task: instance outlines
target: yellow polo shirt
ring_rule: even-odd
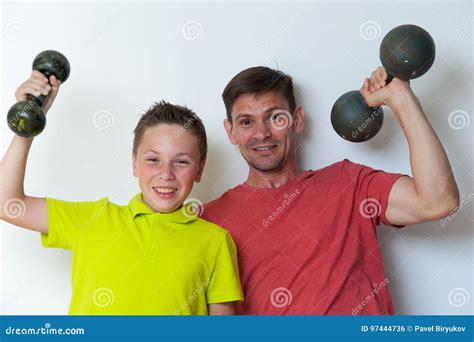
[[[48,233],[41,236],[43,246],[64,248],[72,251],[72,297],[68,314],[95,315],[184,315],[188,314],[207,315],[207,304],[243,300],[236,257],[236,247],[229,233],[219,226],[189,214],[190,210],[179,210],[169,213],[154,212],[142,201],[141,192],[131,199],[127,207],[111,203],[107,198],[89,202],[69,202],[48,198]]]

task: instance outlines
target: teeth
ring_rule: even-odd
[[[258,148],[255,150],[259,151],[263,151],[271,149],[273,147],[260,147],[262,148]]]
[[[178,189],[173,189],[157,188],[153,188],[157,191],[161,193],[171,193],[176,191]]]

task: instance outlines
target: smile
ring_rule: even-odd
[[[167,198],[172,197],[178,189],[174,188],[173,188],[154,187],[153,188],[154,192],[160,197]]]
[[[260,146],[252,149],[255,151],[260,152],[265,152],[273,150],[277,145],[273,145],[271,146]]]

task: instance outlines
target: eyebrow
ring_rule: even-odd
[[[239,113],[235,118],[235,120],[238,120],[240,118],[245,118],[254,116],[254,115],[247,113]],[[274,106],[265,110],[264,113],[269,113],[274,111],[278,109],[285,109],[278,106]]]
[[[174,156],[184,156],[182,155],[189,156],[191,158],[192,158],[190,154],[183,152],[179,152],[181,153],[178,153]],[[161,154],[159,152],[152,149],[149,150],[144,153],[149,153],[149,152],[159,155]]]

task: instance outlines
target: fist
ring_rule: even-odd
[[[387,82],[388,75],[386,71],[383,67],[379,67],[374,71],[373,71],[370,77],[365,79],[360,91],[369,106],[372,107],[383,105],[392,106],[400,96],[405,97],[406,94],[411,92],[410,84],[409,81],[405,81],[395,78],[387,85],[386,80]]]
[[[16,100],[19,102],[21,101],[25,101],[28,93],[37,97],[41,95],[49,96],[44,103],[42,108],[45,114],[49,110],[59,90],[59,88],[61,83],[54,75],[50,75],[49,83],[47,77],[37,70],[33,70],[29,78],[18,87],[15,93]]]

